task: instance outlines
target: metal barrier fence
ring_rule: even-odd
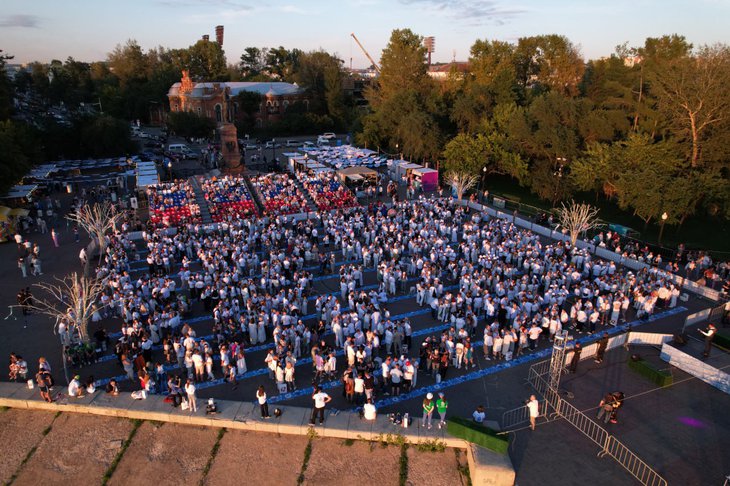
[[[571,404],[561,398],[558,409],[558,414],[562,417],[600,447],[604,449],[607,443],[609,436],[608,432],[602,427]]]
[[[682,328],[682,332],[685,332],[686,328],[692,325],[700,322],[707,321],[717,324],[721,322],[726,313],[730,312],[730,302],[726,302],[714,308],[707,309],[688,315],[686,318]]]
[[[524,405],[517,408],[504,412],[501,421],[501,427],[502,431],[525,424],[529,422],[529,411],[526,405]],[[547,400],[539,400],[539,416],[547,416],[549,409],[549,405]]]
[[[560,398],[557,390],[550,388],[545,377],[549,368],[550,360],[546,360],[535,364],[528,371],[528,381],[536,391],[545,397],[542,406],[546,415],[551,407],[555,409],[557,418],[563,418],[602,449],[596,454],[599,458],[608,455],[616,461],[642,484],[648,486],[667,486],[667,481],[629,449],[597,423],[567,401]],[[513,426],[524,422],[519,422],[523,413],[518,408],[504,413],[503,424],[508,420],[515,422]],[[503,425],[503,429],[508,428],[510,425]],[[526,410],[526,406],[520,408]]]
[[[603,450],[599,453],[599,457],[609,455],[621,465],[642,484],[648,486],[667,486],[667,481],[616,438],[613,436],[609,436]]]

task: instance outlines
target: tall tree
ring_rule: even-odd
[[[381,54],[380,74],[373,86],[367,90],[365,95],[371,106],[372,111],[363,119],[363,131],[357,140],[371,146],[379,146],[391,152],[401,152],[418,160],[438,158],[441,151],[441,132],[435,113],[439,105],[437,101],[438,96],[433,82],[428,75],[425,60],[426,51],[422,43],[422,37],[407,29],[393,30],[388,44]]]
[[[224,51],[220,45],[216,42],[207,41],[201,39],[188,48],[186,67],[190,70],[191,78],[206,81],[226,81],[228,77],[227,65]]]
[[[660,109],[668,122],[669,128],[678,141],[687,141],[687,157],[693,169],[702,166],[705,156],[703,145],[712,134],[715,127],[728,121],[730,117],[730,93],[725,85],[730,76],[730,47],[722,45],[701,47],[695,56],[677,57],[655,62],[652,67],[651,76]],[[726,136],[725,142],[730,141]]]
[[[538,93],[547,89],[569,96],[575,96],[579,93],[578,86],[582,78],[584,69],[584,62],[577,47],[570,42],[566,37],[553,34],[547,35],[520,38],[515,52],[516,60],[517,78],[522,87],[536,89]]]

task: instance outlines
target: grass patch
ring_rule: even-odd
[[[297,484],[302,485],[305,479],[305,475],[311,455],[313,444],[313,440],[311,436],[305,448],[304,452],[304,456],[301,468],[300,473],[297,479]]]
[[[463,439],[491,450],[502,454],[506,454],[509,446],[509,439],[505,436],[499,435],[496,431],[467,419],[459,417],[450,417],[447,421],[447,429],[450,434],[456,437]]]
[[[348,446],[350,446],[354,445],[355,441],[355,439],[345,439],[342,441],[342,445],[350,447]]]
[[[628,363],[629,368],[648,379],[660,387],[664,387],[673,384],[673,376],[669,372],[659,369],[651,363],[642,359],[635,360],[630,357]]]
[[[430,440],[426,440],[420,441],[415,445],[416,449],[420,452],[444,452],[446,448],[446,444],[444,442],[437,439],[432,439]]]
[[[199,485],[202,486],[210,470],[219,450],[221,441],[227,430],[226,428],[221,428],[218,433],[215,444],[214,444],[207,462],[203,470]]]
[[[128,437],[122,445],[119,451],[107,469],[102,479],[102,486],[104,486],[108,483],[122,458],[137,432],[143,421],[138,419],[132,420],[133,426]]]
[[[406,486],[408,479],[408,457],[407,452],[409,445],[404,442],[401,446],[401,452],[399,462],[399,486]]]
[[[717,347],[726,351],[730,351],[730,333],[724,331],[717,331],[715,335],[713,340],[713,344]]]
[[[4,406],[0,406],[0,413],[7,411],[9,408],[10,407]]]

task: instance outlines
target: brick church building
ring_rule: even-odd
[[[305,91],[295,84],[283,82],[193,82],[187,71],[183,71],[183,76],[180,82],[173,84],[168,93],[170,108],[171,112],[191,111],[199,115],[214,119],[218,123],[227,122],[231,123],[241,118],[243,114],[238,108],[236,96],[243,91],[257,93],[262,96],[258,111],[253,113],[256,127],[266,126],[281,119],[289,106],[297,102],[302,103],[307,110],[310,101],[306,98]]]

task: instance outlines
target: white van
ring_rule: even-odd
[[[184,144],[170,144],[168,147],[168,152],[172,154],[176,154],[181,156],[184,158],[194,158],[194,153],[188,146]]]

